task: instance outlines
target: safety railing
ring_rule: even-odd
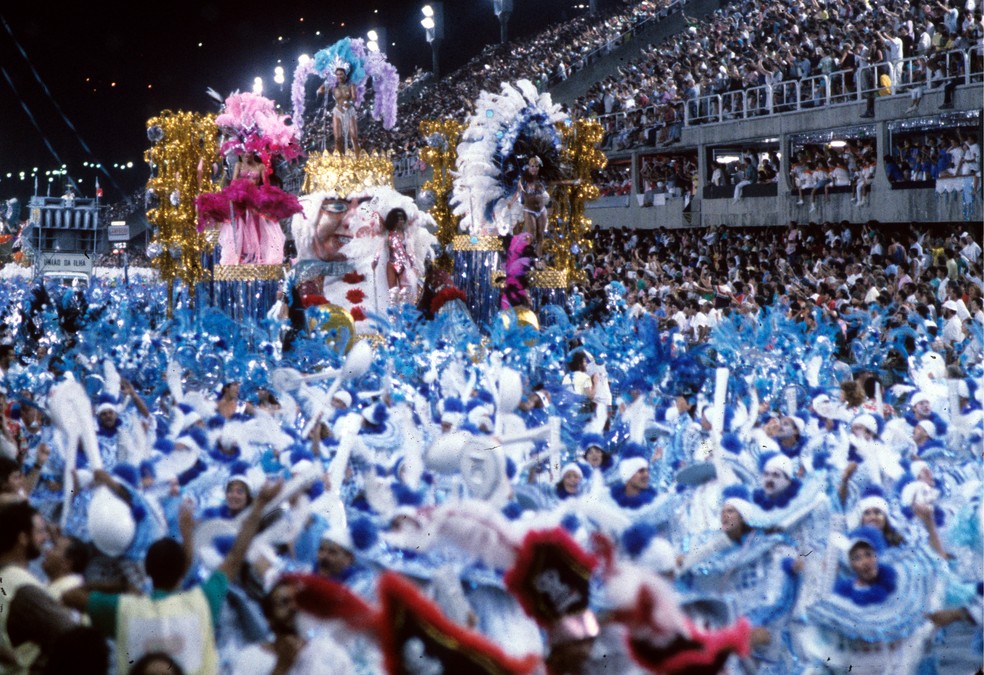
[[[868,65],[855,70],[842,70],[806,78],[704,96],[688,100],[685,109],[685,126],[722,122],[753,117],[780,114],[835,105],[858,103],[869,97],[885,97],[905,94],[915,87],[934,89],[955,78],[960,85],[984,81],[984,45],[976,45],[968,50],[954,50],[941,55],[944,62],[936,67],[931,57],[919,55],[895,61]]]

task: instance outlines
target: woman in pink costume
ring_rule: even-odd
[[[241,156],[234,168],[232,183],[223,191],[227,195],[232,206],[231,213],[233,219],[227,219],[220,229],[219,242],[221,249],[220,265],[256,264],[275,265],[283,263],[285,236],[278,221],[267,216],[274,215],[269,207],[274,202],[289,201],[290,195],[269,184],[266,168],[255,153],[248,152]]]
[[[398,208],[393,208],[387,215],[384,221],[384,227],[387,233],[388,260],[386,266],[386,273],[389,292],[389,301],[391,305],[401,302],[415,302],[417,294],[417,282],[416,265],[412,247],[408,245],[405,234],[408,219],[405,210]]]

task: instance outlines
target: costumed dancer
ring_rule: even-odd
[[[296,197],[275,185],[273,163],[279,158],[289,162],[302,156],[297,130],[285,116],[277,114],[273,100],[252,93],[234,93],[225,100],[223,112],[216,119],[216,123],[229,138],[221,147],[222,154],[233,153],[238,155],[230,183],[219,192],[202,194],[196,200],[200,228],[219,226],[220,265],[254,264],[278,265],[283,263],[284,234],[279,221],[302,211]]]
[[[722,492],[723,501],[720,513],[720,530],[706,533],[696,544],[683,562],[680,583],[691,601],[701,598],[724,601],[734,616],[748,616],[754,627],[752,634],[754,673],[788,673],[794,668],[795,658],[789,647],[789,619],[796,601],[803,562],[797,555],[794,542],[785,534],[752,527],[748,521],[755,509],[749,492],[744,485],[732,485]]]
[[[401,208],[394,208],[387,215],[383,222],[383,226],[386,232],[386,250],[388,257],[386,264],[386,276],[390,305],[395,305],[401,302],[415,303],[417,298],[417,267],[413,245],[407,241],[406,229],[408,220],[406,211]],[[374,269],[384,250],[380,250],[373,262]]]
[[[833,592],[807,609],[808,624],[802,640],[803,648],[814,665],[812,672],[829,672],[835,669],[847,669],[849,665],[863,672],[903,674],[915,672],[934,628],[922,611],[912,612],[914,606],[926,611],[936,610],[938,602],[937,575],[917,558],[910,559],[911,565],[886,565],[881,558],[886,546],[883,534],[872,527],[862,526],[849,533],[842,553],[851,572],[836,581]]]
[[[514,223],[521,221],[538,248],[546,226],[547,186],[560,176],[560,152],[562,141],[554,125],[567,117],[559,104],[555,104],[548,93],[540,94],[529,80],[520,80],[514,83],[503,83],[499,94],[482,90],[475,104],[476,113],[471,117],[459,147],[456,168],[458,177],[454,185],[452,203],[455,215],[462,216],[461,229],[474,236],[504,235],[510,233]]]
[[[528,233],[534,243],[536,257],[540,258],[542,254],[542,243],[546,233],[548,206],[550,199],[547,189],[547,184],[540,175],[540,171],[543,166],[543,161],[536,155],[530,157],[526,164],[517,184],[517,190],[513,198],[514,203],[518,198],[523,210],[523,224],[524,232]]]
[[[228,189],[231,201],[240,203],[244,207],[235,221],[226,221],[220,229],[219,242],[221,249],[220,265],[249,264],[282,264],[285,236],[278,222],[264,216],[255,208],[258,204],[255,200],[250,204],[252,187],[273,188],[269,185],[266,169],[256,153],[249,152],[240,156],[233,170],[233,180]],[[240,195],[239,200],[231,195]]]
[[[399,76],[395,68],[381,51],[370,51],[363,40],[346,37],[314,54],[313,58],[302,62],[294,72],[292,88],[293,118],[298,128],[304,124],[305,95],[305,83],[312,74],[324,79],[317,92],[320,97],[330,90],[335,103],[332,113],[332,123],[335,152],[343,155],[351,145],[357,157],[361,152],[358,134],[358,106],[363,102],[367,81],[371,77],[374,93],[371,115],[374,120],[381,121],[384,129],[393,129],[396,118]]]
[[[343,155],[350,145],[358,157],[360,151],[358,132],[357,107],[357,91],[355,85],[349,81],[350,63],[337,56],[333,66],[336,81],[331,90],[335,105],[332,115],[333,125],[334,146],[337,153]],[[326,85],[322,84],[318,91],[319,96],[324,94]]]
[[[411,199],[386,186],[369,187],[347,194],[339,194],[336,185],[319,185],[324,189],[312,192],[301,199],[303,211],[293,219],[291,226],[298,253],[297,261],[298,273],[303,280],[298,286],[301,303],[306,307],[328,301],[352,314],[358,332],[365,333],[372,324],[367,315],[384,310],[392,301],[416,302],[418,281],[423,275],[426,262],[436,238],[427,229],[433,222],[429,215],[417,208]],[[384,230],[387,217],[394,231]],[[406,219],[401,226],[399,219],[401,212]]]

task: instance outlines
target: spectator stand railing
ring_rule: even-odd
[[[394,174],[397,177],[409,176],[423,171],[422,164],[417,153],[413,152],[393,158]]]
[[[891,96],[905,94],[911,87],[922,86],[931,89],[941,86],[949,77],[934,80],[931,68],[920,66],[919,61],[926,62],[927,56],[914,56],[892,63],[885,62],[868,65],[861,69],[838,71],[828,74],[758,86],[719,94],[714,94],[688,100],[685,109],[684,126],[713,123],[724,123],[735,119],[780,114],[835,105],[852,104],[864,101],[867,96]],[[981,80],[984,46],[979,45],[967,50],[954,50],[944,54],[946,72],[957,72],[958,84],[968,84]],[[889,84],[882,83],[882,75],[888,76]]]

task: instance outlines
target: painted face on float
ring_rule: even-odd
[[[325,198],[321,205],[312,246],[316,258],[325,261],[343,261],[348,258],[341,249],[354,238],[371,236],[379,231],[379,215],[370,208],[371,197],[349,198]]]

